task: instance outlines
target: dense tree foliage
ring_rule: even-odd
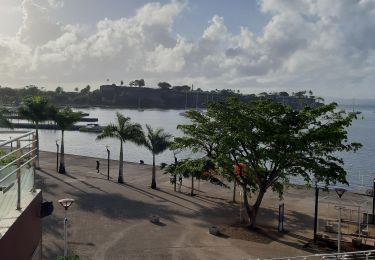
[[[158,85],[159,88],[162,89],[171,89],[172,86],[167,82],[159,82]]]
[[[346,184],[346,173],[343,167],[343,161],[336,152],[355,151],[362,146],[358,143],[348,142],[347,129],[351,124],[354,116],[343,111],[338,111],[335,103],[315,108],[306,107],[298,111],[278,103],[267,100],[263,101],[243,102],[235,98],[223,102],[216,102],[211,104],[206,114],[202,114],[196,111],[187,112],[192,124],[178,126],[186,134],[176,140],[180,146],[190,149],[197,153],[204,153],[215,165],[215,173],[223,176],[229,181],[235,180],[243,190],[244,205],[246,209],[251,229],[255,227],[257,214],[265,193],[270,189],[282,196],[284,189],[291,176],[301,176],[307,184],[311,184],[312,177],[327,185],[333,184],[338,182]],[[240,169],[239,173],[234,170],[235,165]]]

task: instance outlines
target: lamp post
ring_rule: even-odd
[[[58,172],[59,157],[59,148],[58,139],[56,139],[56,171]]]
[[[375,224],[375,215],[374,217],[375,213],[375,179],[373,179],[373,191],[372,196],[373,194],[373,199],[372,214],[372,224]]]
[[[319,191],[318,182],[316,178],[314,178],[315,186],[315,204],[314,221],[314,242],[317,242],[317,238],[318,220],[318,203]]]
[[[335,188],[335,190],[337,194],[339,197],[339,210],[338,231],[338,253],[340,253],[341,241],[341,212],[342,208],[341,203],[341,198],[346,191],[346,189],[340,188]]]
[[[106,145],[107,155],[107,177],[108,181],[110,179],[109,175],[110,169],[110,152],[109,147],[110,146]]]
[[[70,206],[71,206],[74,201],[74,199],[68,198],[64,198],[66,199],[62,199],[58,200],[59,204],[64,207],[65,211],[64,224],[64,259],[68,259],[67,246],[67,220],[68,222],[67,215],[67,211]]]

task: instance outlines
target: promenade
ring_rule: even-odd
[[[41,169],[37,171],[36,185],[43,190],[44,200],[53,201],[55,209],[52,215],[43,219],[43,259],[56,259],[56,256],[63,254],[63,222],[64,212],[56,200],[67,197],[77,200],[68,211],[69,227],[69,249],[83,259],[107,260],[116,259],[148,259],[152,260],[179,259],[250,259],[312,254],[312,251],[305,251],[304,246],[312,237],[314,201],[314,190],[291,188],[284,194],[285,212],[285,233],[281,234],[277,232],[278,196],[268,191],[258,217],[258,223],[261,228],[256,234],[239,227],[239,204],[231,202],[233,191],[203,182],[199,184],[200,191],[193,197],[189,196],[190,188],[190,180],[184,179],[181,193],[174,192],[168,176],[157,170],[157,180],[158,190],[149,189],[151,181],[151,166],[132,163],[124,163],[124,185],[117,183],[118,161],[111,161],[110,173],[111,181],[107,180],[107,161],[100,158],[101,173],[95,172],[96,158],[66,155],[67,176],[56,173],[56,158],[54,153],[41,152]],[[215,224],[223,229],[223,235],[215,236],[208,234],[208,227]],[[161,222],[158,226],[150,222],[150,215],[160,215]],[[198,188],[198,181],[194,186]],[[352,199],[358,195],[351,195]]]

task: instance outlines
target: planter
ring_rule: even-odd
[[[211,226],[209,229],[209,233],[216,236],[219,235],[220,231],[218,227],[216,226]]]
[[[331,225],[325,225],[325,231],[327,232],[334,233],[335,231],[333,226]]]
[[[362,243],[362,239],[358,237],[352,239],[352,243],[353,247],[357,248],[357,249],[361,247]]]
[[[150,218],[150,222],[156,224],[160,223],[160,219],[159,216],[155,215],[152,215]]]

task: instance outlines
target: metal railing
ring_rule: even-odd
[[[21,210],[21,201],[23,192],[31,192],[35,191],[34,181],[35,177],[35,163],[37,156],[37,142],[35,132],[33,131],[24,133],[17,132],[17,137],[11,137],[10,140],[0,142],[0,151],[5,154],[0,155],[0,207],[7,208],[8,212],[13,207],[8,204],[14,205],[17,210]],[[4,209],[0,217],[4,217],[7,215]],[[4,132],[6,134],[13,133],[9,132]],[[21,143],[27,143],[22,146]],[[16,143],[15,147],[12,146]],[[12,204],[15,202],[16,205]]]
[[[322,259],[329,260],[327,259],[348,260],[354,259],[363,260],[361,259],[366,260],[375,259],[375,250],[370,250],[366,251],[360,251],[341,253],[324,254],[320,254],[301,256],[290,257],[276,258],[270,258],[265,260],[315,260]]]

